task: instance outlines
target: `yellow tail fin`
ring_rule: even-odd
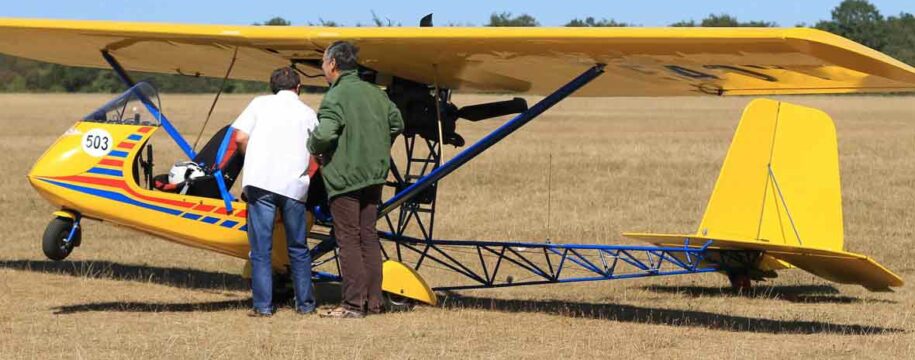
[[[841,251],[843,247],[843,221],[836,135],[833,123],[828,115],[819,110],[766,99],[757,99],[748,105],[740,122],[699,228],[698,234],[712,238],[742,240]]]
[[[827,114],[816,109],[765,99],[751,101],[745,110],[725,159],[699,228],[695,235],[667,235],[628,233],[623,235],[660,245],[673,245],[692,238],[692,244],[701,244],[711,239],[711,249],[730,249],[760,251],[766,254],[756,266],[762,270],[775,270],[793,265],[834,282],[860,284],[872,290],[885,290],[892,286],[902,286],[902,279],[868,257],[844,251],[844,234],[837,140],[833,122]]]

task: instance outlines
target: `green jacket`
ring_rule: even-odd
[[[322,174],[329,198],[369,186],[385,183],[389,170],[390,151],[392,139],[403,131],[404,125],[400,112],[396,106],[381,89],[374,85],[359,79],[355,71],[344,71],[328,91],[323,99],[318,112],[319,124],[308,139],[308,148],[311,153],[323,155]]]

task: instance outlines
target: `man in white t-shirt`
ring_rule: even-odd
[[[316,307],[311,284],[311,259],[306,239],[306,208],[305,201],[310,179],[307,172],[311,156],[306,146],[309,134],[317,125],[316,113],[299,99],[300,78],[293,68],[286,67],[275,70],[271,76],[270,85],[274,95],[259,96],[253,100],[231,126],[237,130],[236,140],[239,148],[245,155],[243,171],[243,189],[247,203],[247,233],[251,249],[249,257],[252,267],[253,316],[269,316],[274,313],[273,300],[273,275],[271,256],[275,215],[278,210],[282,215],[296,300],[296,311],[303,314],[312,313]]]

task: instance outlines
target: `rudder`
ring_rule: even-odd
[[[766,99],[757,99],[750,103],[745,110],[727,154],[698,231],[699,235],[712,238],[732,239],[758,243],[786,245],[842,251],[844,240],[838,154],[835,128],[830,117],[820,110]]]

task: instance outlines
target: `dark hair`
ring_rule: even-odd
[[[275,70],[272,72],[270,80],[270,85],[271,91],[275,94],[282,90],[295,90],[298,85],[300,85],[300,78],[297,72],[290,67],[283,67]]]
[[[358,64],[357,56],[359,51],[358,47],[347,41],[336,41],[329,46],[324,55],[335,61],[336,67],[340,70],[352,70],[357,68]]]

